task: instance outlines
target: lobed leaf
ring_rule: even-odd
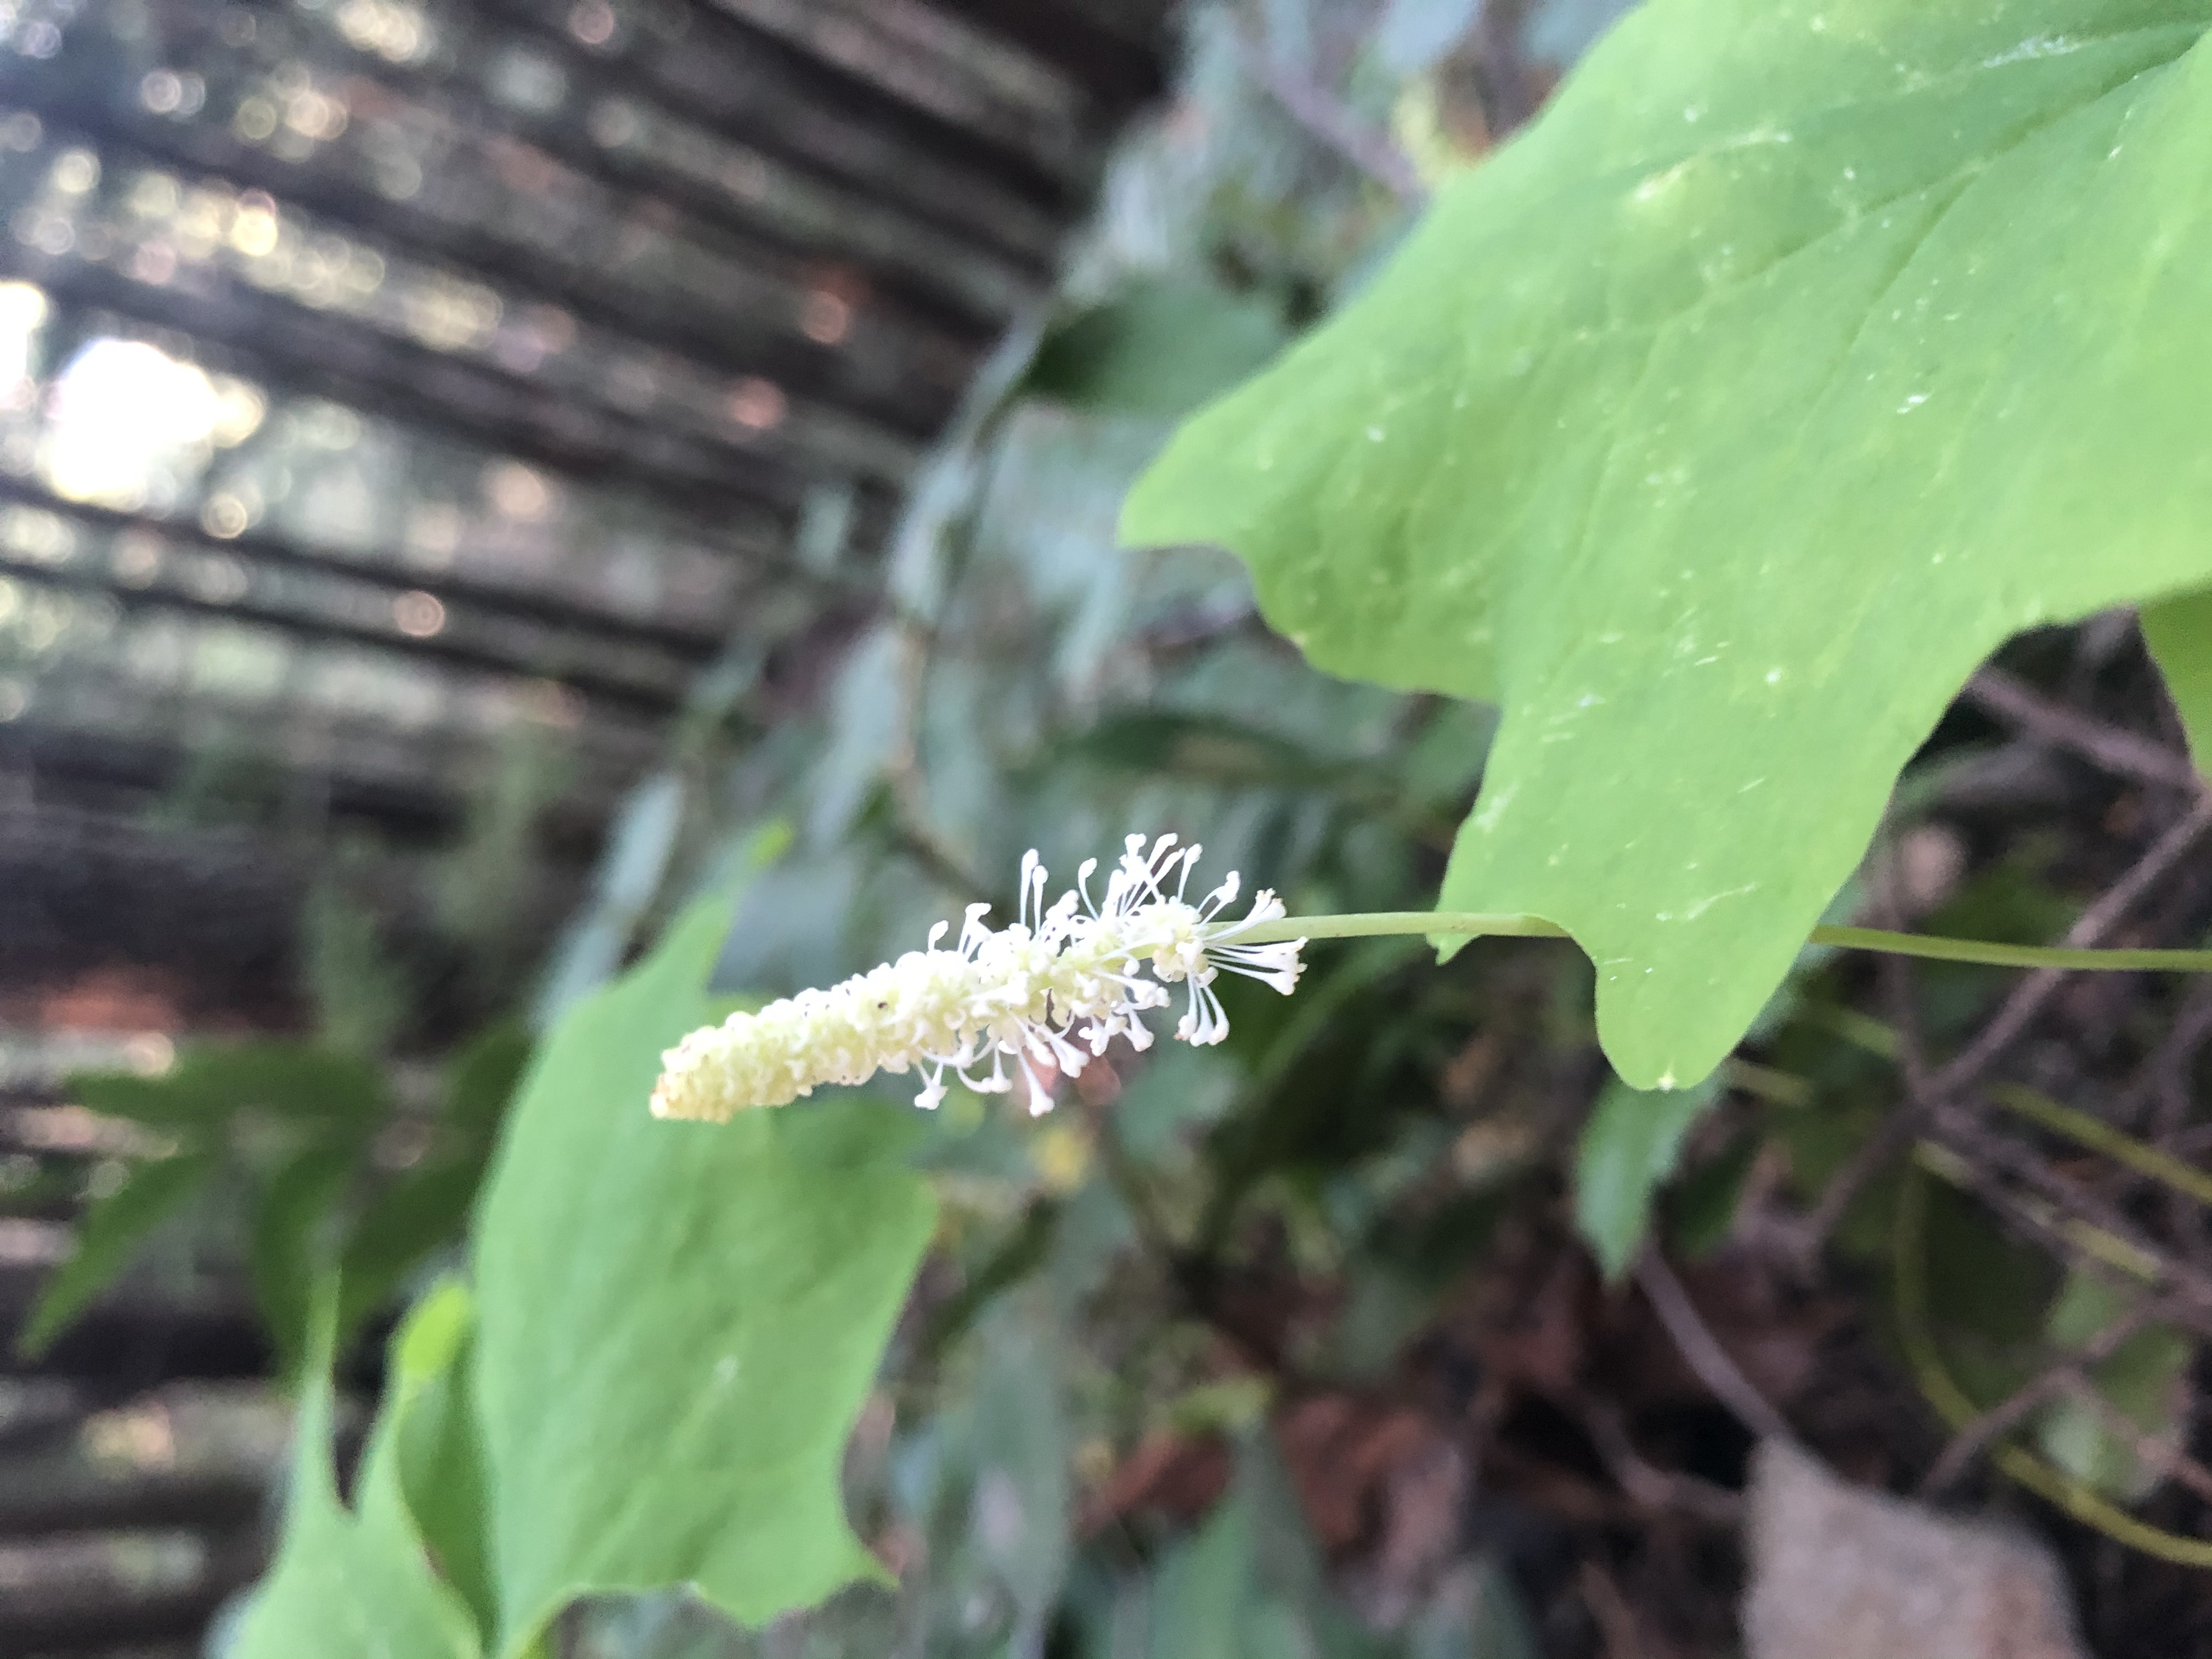
[[[838,1485],[843,1449],[933,1223],[927,1188],[897,1163],[902,1121],[868,1102],[808,1104],[721,1126],[654,1121],[646,1109],[664,1049],[709,1014],[705,982],[728,924],[726,897],[695,906],[645,963],[566,1015],[528,1072],[479,1210],[474,1253],[479,1312],[474,1376],[491,1502],[491,1565],[506,1655],[523,1651],[561,1607],[581,1594],[685,1584],[742,1622],[757,1624],[879,1571],[846,1524]]]
[[[1537,915],[1567,928],[1596,963],[1600,1035],[1620,1075],[1641,1088],[1703,1078],[1744,1033],[1867,843],[1898,774],[1973,667],[2014,631],[2212,582],[2212,78],[2208,0],[2008,0],[1964,9],[1903,0],[1651,0],[1592,52],[1540,121],[1489,161],[1453,180],[1384,274],[1336,319],[1185,427],[1127,501],[1123,539],[1146,544],[1218,541],[1249,561],[1268,619],[1330,672],[1500,703],[1503,718],[1477,810],[1459,834],[1443,907]]]
[[[301,1407],[285,1528],[276,1558],[228,1652],[228,1659],[480,1659],[482,1650],[475,1623],[459,1598],[434,1572],[401,1488],[399,1445],[404,1395],[388,1405],[363,1461],[358,1513],[349,1511],[338,1495],[332,1464],[329,1307],[320,1312]],[[403,1354],[424,1321],[450,1318],[450,1304],[433,1296],[394,1341],[395,1357]]]

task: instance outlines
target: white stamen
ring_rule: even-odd
[[[1213,983],[1224,969],[1289,994],[1300,975],[1303,939],[1268,945],[1235,943],[1247,930],[1286,914],[1273,891],[1261,890],[1244,915],[1232,921],[1217,919],[1240,890],[1234,872],[1198,906],[1182,896],[1201,848],[1180,849],[1172,833],[1151,842],[1132,835],[1098,903],[1087,890],[1097,861],[1085,861],[1076,889],[1045,905],[1046,873],[1034,850],[1023,859],[1018,920],[1002,932],[983,925],[988,905],[969,906],[956,949],[939,948],[951,924],[935,925],[924,948],[827,989],[812,989],[690,1033],[666,1053],[651,1109],[662,1117],[725,1121],[742,1109],[783,1105],[825,1084],[858,1085],[880,1071],[922,1075],[915,1105],[933,1109],[945,1097],[947,1073],[978,1093],[1009,1092],[1008,1058],[1024,1073],[1033,1111],[1049,1109],[1050,1093],[1040,1073],[1073,1076],[1119,1036],[1141,1051],[1153,1041],[1141,1015],[1170,1001],[1169,985],[1187,983],[1190,1000],[1175,1035],[1195,1045],[1220,1042],[1230,1026]],[[1172,897],[1163,885],[1180,865]],[[989,1074],[972,1074],[988,1056]]]

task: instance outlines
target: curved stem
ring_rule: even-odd
[[[1893,1302],[1900,1344],[1923,1395],[1954,1431],[1966,1428],[1983,1414],[1951,1374],[1932,1331],[1925,1261],[1928,1200],[1927,1176],[1917,1168],[1909,1168],[1895,1203],[1893,1224]],[[2162,1559],[2197,1568],[2212,1567],[2212,1541],[2166,1531],[2142,1522],[2086,1485],[2005,1437],[1989,1448],[1990,1459],[2011,1479],[2078,1520],[2122,1543]]]
[[[2091,948],[2026,945],[1849,927],[1823,926],[1814,928],[1808,940],[1813,945],[1997,967],[2079,971],[2157,971],[2212,973],[2212,950]],[[1237,944],[1252,944],[1401,935],[1437,935],[1565,938],[1568,932],[1556,924],[1527,915],[1434,911],[1396,911],[1287,918],[1236,935]]]

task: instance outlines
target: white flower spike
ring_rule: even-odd
[[[1189,1001],[1174,1034],[1192,1044],[1216,1044],[1228,1033],[1228,1019],[1212,985],[1223,969],[1255,979],[1287,995],[1297,983],[1304,939],[1259,945],[1236,942],[1248,930],[1286,915],[1273,891],[1261,890],[1242,918],[1221,919],[1240,889],[1234,872],[1198,904],[1183,896],[1200,849],[1164,834],[1150,843],[1133,835],[1097,902],[1089,890],[1097,860],[1082,865],[1077,888],[1045,904],[1046,873],[1033,850],[1022,860],[1019,919],[1001,932],[983,925],[988,905],[969,906],[956,949],[939,948],[951,925],[939,922],[924,948],[827,989],[812,989],[691,1033],[663,1055],[664,1070],[650,1103],[659,1117],[726,1121],[741,1109],[783,1105],[825,1084],[859,1085],[879,1071],[920,1073],[925,1081],[915,1104],[933,1109],[945,1097],[947,1073],[979,1092],[1008,1091],[1007,1059],[1024,1072],[1033,1112],[1051,1105],[1040,1072],[1076,1075],[1118,1035],[1141,1050],[1152,1042],[1141,1015],[1170,1002],[1170,985],[1187,984]]]

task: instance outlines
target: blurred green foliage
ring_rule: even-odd
[[[422,1099],[403,1109],[379,1066],[357,1055],[307,1042],[276,1041],[188,1048],[167,1073],[152,1078],[125,1073],[80,1075],[69,1080],[73,1098],[94,1112],[137,1126],[150,1143],[109,1192],[95,1193],[79,1224],[76,1253],[48,1282],[17,1343],[25,1353],[40,1353],[155,1239],[163,1225],[195,1206],[213,1221],[240,1218],[257,1302],[287,1377],[298,1375],[305,1354],[316,1283],[336,1271],[344,1285],[332,1316],[341,1340],[391,1302],[419,1269],[457,1240],[492,1150],[504,1108],[531,1049],[526,1032],[498,1026],[479,1036]]]

